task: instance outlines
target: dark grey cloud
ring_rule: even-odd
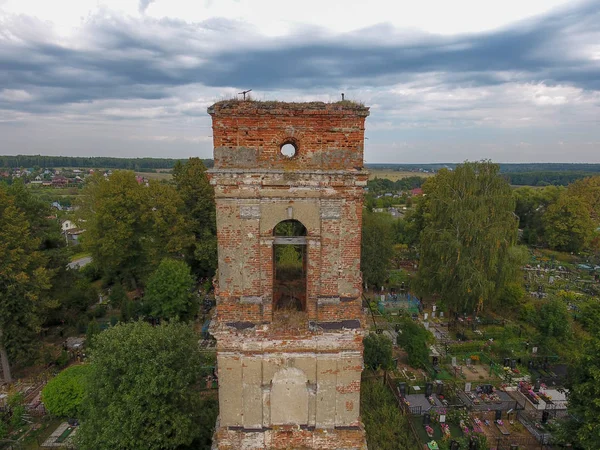
[[[91,18],[77,38],[77,45],[67,45],[53,38],[40,22],[21,17],[3,23],[5,31],[0,33],[0,87],[10,90],[22,90],[32,95],[37,101],[16,101],[0,97],[0,108],[37,112],[51,110],[59,105],[109,99],[135,99],[150,100],[168,97],[172,88],[196,84],[212,87],[249,87],[263,90],[333,88],[345,86],[381,87],[416,80],[428,73],[441,73],[438,82],[448,86],[494,86],[509,82],[525,82],[569,85],[592,91],[600,91],[600,61],[584,53],[585,45],[597,45],[600,41],[600,1],[584,3],[490,32],[447,37],[423,34],[408,37],[386,24],[340,35],[329,35],[322,30],[306,29],[286,38],[270,39],[238,22],[220,19],[194,24],[172,19],[155,20],[145,17],[139,20],[102,15]],[[144,10],[153,0],[140,0],[139,9]]]

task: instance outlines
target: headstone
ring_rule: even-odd
[[[436,314],[434,310],[431,314],[431,317],[434,318],[435,318]]]
[[[385,301],[385,296],[386,295],[382,294],[380,296],[380,301],[383,302]]]
[[[466,382],[465,385],[465,392],[470,392],[471,390],[472,385],[471,382]]]
[[[424,313],[424,321],[427,321],[428,317],[428,313]]]
[[[425,395],[426,396],[428,397],[432,395],[433,391],[433,385],[431,382],[427,382],[426,384]]]
[[[443,395],[444,391],[444,384],[442,381],[438,380],[436,383],[436,394],[439,395]]]
[[[441,423],[445,423],[445,414],[444,416],[443,414],[439,416],[439,422]]]
[[[495,420],[501,420],[502,416],[502,411],[498,409],[496,410],[495,411]]]
[[[433,305],[432,307],[432,311],[435,312],[436,310],[436,305]]]
[[[406,386],[407,386],[405,382],[400,382],[398,386],[399,392],[401,397],[405,397],[406,393]]]
[[[443,318],[444,316],[444,312],[442,311],[439,312],[440,318]]]
[[[457,364],[457,359],[456,357],[452,357],[452,366],[456,366]]]
[[[514,359],[513,358],[510,362],[510,367],[511,369],[515,369],[516,367],[516,360]]]
[[[477,441],[471,436],[469,439],[469,443],[468,450],[478,450],[477,447]]]
[[[529,370],[533,369],[534,365],[534,364],[533,360],[529,360],[528,363],[528,369],[531,369]]]
[[[503,367],[509,367],[510,365],[510,358],[504,358],[503,365]]]
[[[538,347],[533,347],[532,349],[532,353],[535,353],[533,354],[537,353],[538,349]]]
[[[539,379],[537,379],[534,384],[533,391],[535,392],[539,392],[541,383]]]
[[[423,321],[423,325],[426,330],[428,330],[429,326],[429,322],[425,321],[424,323]]]
[[[432,359],[432,364],[433,366],[437,366],[439,364],[439,360],[438,356],[433,356]]]
[[[546,424],[548,420],[549,416],[549,411],[545,410],[542,413],[541,423],[544,424]]]
[[[429,413],[425,413],[423,416],[423,425],[425,426],[430,424],[431,418],[430,420],[430,415]]]

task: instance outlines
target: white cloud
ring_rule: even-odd
[[[28,92],[24,90],[4,89],[0,91],[0,101],[17,102],[27,102],[32,100],[33,96]]]

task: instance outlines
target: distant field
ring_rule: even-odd
[[[385,178],[391,181],[395,181],[406,178],[411,177],[417,176],[425,178],[433,176],[435,174],[429,173],[416,172],[406,171],[396,171],[388,169],[379,169],[369,168],[370,175],[368,179],[381,178]]]
[[[163,180],[171,180],[172,178],[172,173],[170,172],[161,172],[157,173],[149,172],[135,172],[136,175],[144,177],[148,179]]]

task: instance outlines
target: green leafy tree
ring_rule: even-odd
[[[424,191],[427,200],[422,204],[424,227],[420,235],[420,262],[417,283],[420,293],[427,295],[438,295],[451,311],[471,311],[476,308],[481,309],[484,304],[492,304],[500,297],[506,277],[504,272],[510,266],[509,249],[516,243],[518,222],[514,214],[515,202],[510,186],[499,174],[499,166],[488,162],[468,162],[456,167],[454,171],[442,170],[424,184]]]
[[[569,192],[565,192],[558,198],[556,202],[549,206],[547,211],[544,216],[546,239],[550,247],[562,251],[579,252],[588,246],[593,236],[595,225],[592,219],[589,205],[585,200],[578,196],[573,195]]]
[[[127,298],[126,292],[121,283],[115,283],[112,287],[109,296],[110,303],[113,308],[121,308],[124,302]]]
[[[361,250],[361,270],[363,274],[363,280],[367,286],[380,287],[384,284],[388,277],[388,273],[392,264],[392,258],[394,254],[393,245],[393,237],[392,220],[389,215],[380,213],[371,213],[366,210],[363,214]]]
[[[364,360],[365,366],[373,370],[384,369],[391,369],[393,365],[392,341],[386,336],[382,334],[380,335],[371,333],[363,340],[364,346]]]
[[[86,221],[86,232],[83,240],[84,248],[91,252],[93,259],[109,278],[117,280],[128,280],[134,288],[147,275],[148,265],[147,244],[146,240],[149,235],[148,223],[144,220],[149,208],[143,186],[137,183],[134,172],[124,171],[116,171],[108,178],[98,174],[87,182],[82,195],[80,214]]]
[[[152,267],[157,267],[162,259],[169,256],[180,256],[194,241],[194,237],[189,228],[186,218],[183,200],[177,190],[171,185],[166,184],[151,180],[145,191],[148,208],[145,208],[145,215],[143,219],[148,225],[148,230],[144,240],[149,261]]]
[[[95,319],[92,319],[89,323],[87,328],[86,335],[86,343],[89,348],[93,345],[93,341],[94,337],[100,333],[101,331],[100,325],[98,323]]]
[[[558,299],[551,299],[540,307],[538,324],[538,328],[543,335],[547,337],[563,338],[568,336],[571,331],[571,321],[566,303]]]
[[[42,391],[42,401],[47,410],[53,415],[58,417],[73,418],[78,418],[81,414],[85,389],[86,378],[90,372],[90,367],[87,365],[76,365],[68,368],[59,373],[56,377],[49,381]]]
[[[559,438],[559,443],[568,443],[577,449],[596,449],[600,440],[600,429],[597,425],[597,419],[600,415],[600,336],[595,332],[586,346],[586,351],[579,354],[577,360],[570,369],[567,386],[569,390],[568,401],[569,416],[555,437]]]
[[[167,319],[176,318],[189,319],[193,316],[195,303],[193,294],[194,280],[189,267],[185,262],[172,259],[164,259],[156,270],[149,279],[145,293],[144,300],[148,307],[152,316]]]
[[[212,276],[216,270],[217,256],[216,225],[216,218],[214,192],[207,177],[205,164],[198,158],[191,158],[184,164],[177,162],[173,170],[173,177],[176,188],[183,201],[183,211],[188,232],[193,236],[193,240],[185,249],[186,260],[192,269],[193,273],[200,276]]]
[[[78,433],[79,446],[82,450],[123,449],[135,449],[162,450],[190,446],[201,433],[202,428],[215,425],[202,423],[201,397],[196,389],[202,369],[201,359],[196,336],[190,326],[176,322],[164,323],[156,328],[143,322],[116,325],[97,336],[95,346],[90,353],[90,372],[87,378],[82,424]]]
[[[49,274],[46,268],[46,260],[39,249],[40,241],[33,233],[24,213],[15,204],[14,200],[4,187],[0,184],[0,366],[5,381],[12,382],[10,360],[29,356],[35,343],[35,334],[39,325],[40,294],[49,287]]]
[[[400,323],[399,332],[397,338],[397,344],[407,352],[409,365],[416,368],[424,368],[428,365],[429,357],[429,344],[432,340],[432,335],[421,325],[409,319],[403,319]]]

